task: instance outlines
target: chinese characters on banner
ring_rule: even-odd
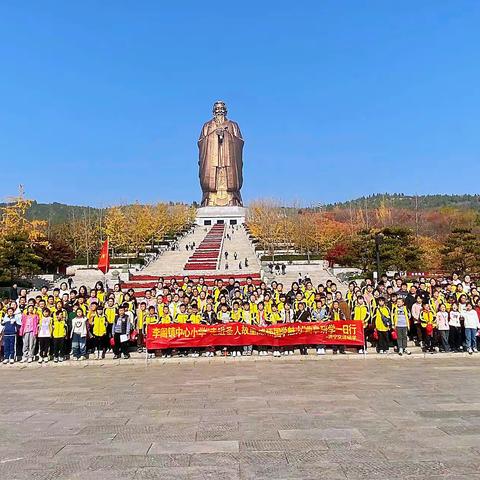
[[[364,346],[364,334],[362,321],[334,321],[332,322],[317,322],[280,324],[263,327],[232,322],[232,323],[209,325],[179,324],[156,324],[148,326],[146,341],[147,349],[186,348],[192,347],[256,345],[267,346],[314,345],[331,345]]]

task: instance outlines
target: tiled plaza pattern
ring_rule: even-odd
[[[253,358],[249,361],[175,362],[147,366],[136,364],[85,365],[14,368],[0,368],[1,391],[0,402],[0,479],[187,479],[191,480],[270,479],[480,479],[480,357],[350,360],[338,358],[306,361],[298,358],[260,361]]]

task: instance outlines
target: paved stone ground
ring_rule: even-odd
[[[480,479],[480,357],[436,357],[422,358],[372,358],[356,361],[339,358],[308,361],[295,357],[271,361],[248,361],[157,363],[147,367],[139,363],[112,363],[102,366],[87,364],[47,368],[0,368],[0,479],[160,479],[164,480],[237,479]]]

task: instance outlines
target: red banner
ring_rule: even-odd
[[[315,345],[339,345],[364,346],[364,334],[362,321],[331,321],[333,322],[285,323],[263,327],[241,323],[232,323],[209,325],[181,324],[156,324],[148,326],[146,340],[147,349],[186,348],[192,347],[257,345],[266,346]]]
[[[109,271],[110,267],[109,246],[109,244],[108,237],[104,242],[102,247],[98,261],[98,269],[104,273],[105,274]]]

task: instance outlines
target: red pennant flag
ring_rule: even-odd
[[[98,261],[98,269],[104,273],[105,274],[109,271],[110,265],[110,261],[108,243],[108,239],[106,239],[102,247]]]

